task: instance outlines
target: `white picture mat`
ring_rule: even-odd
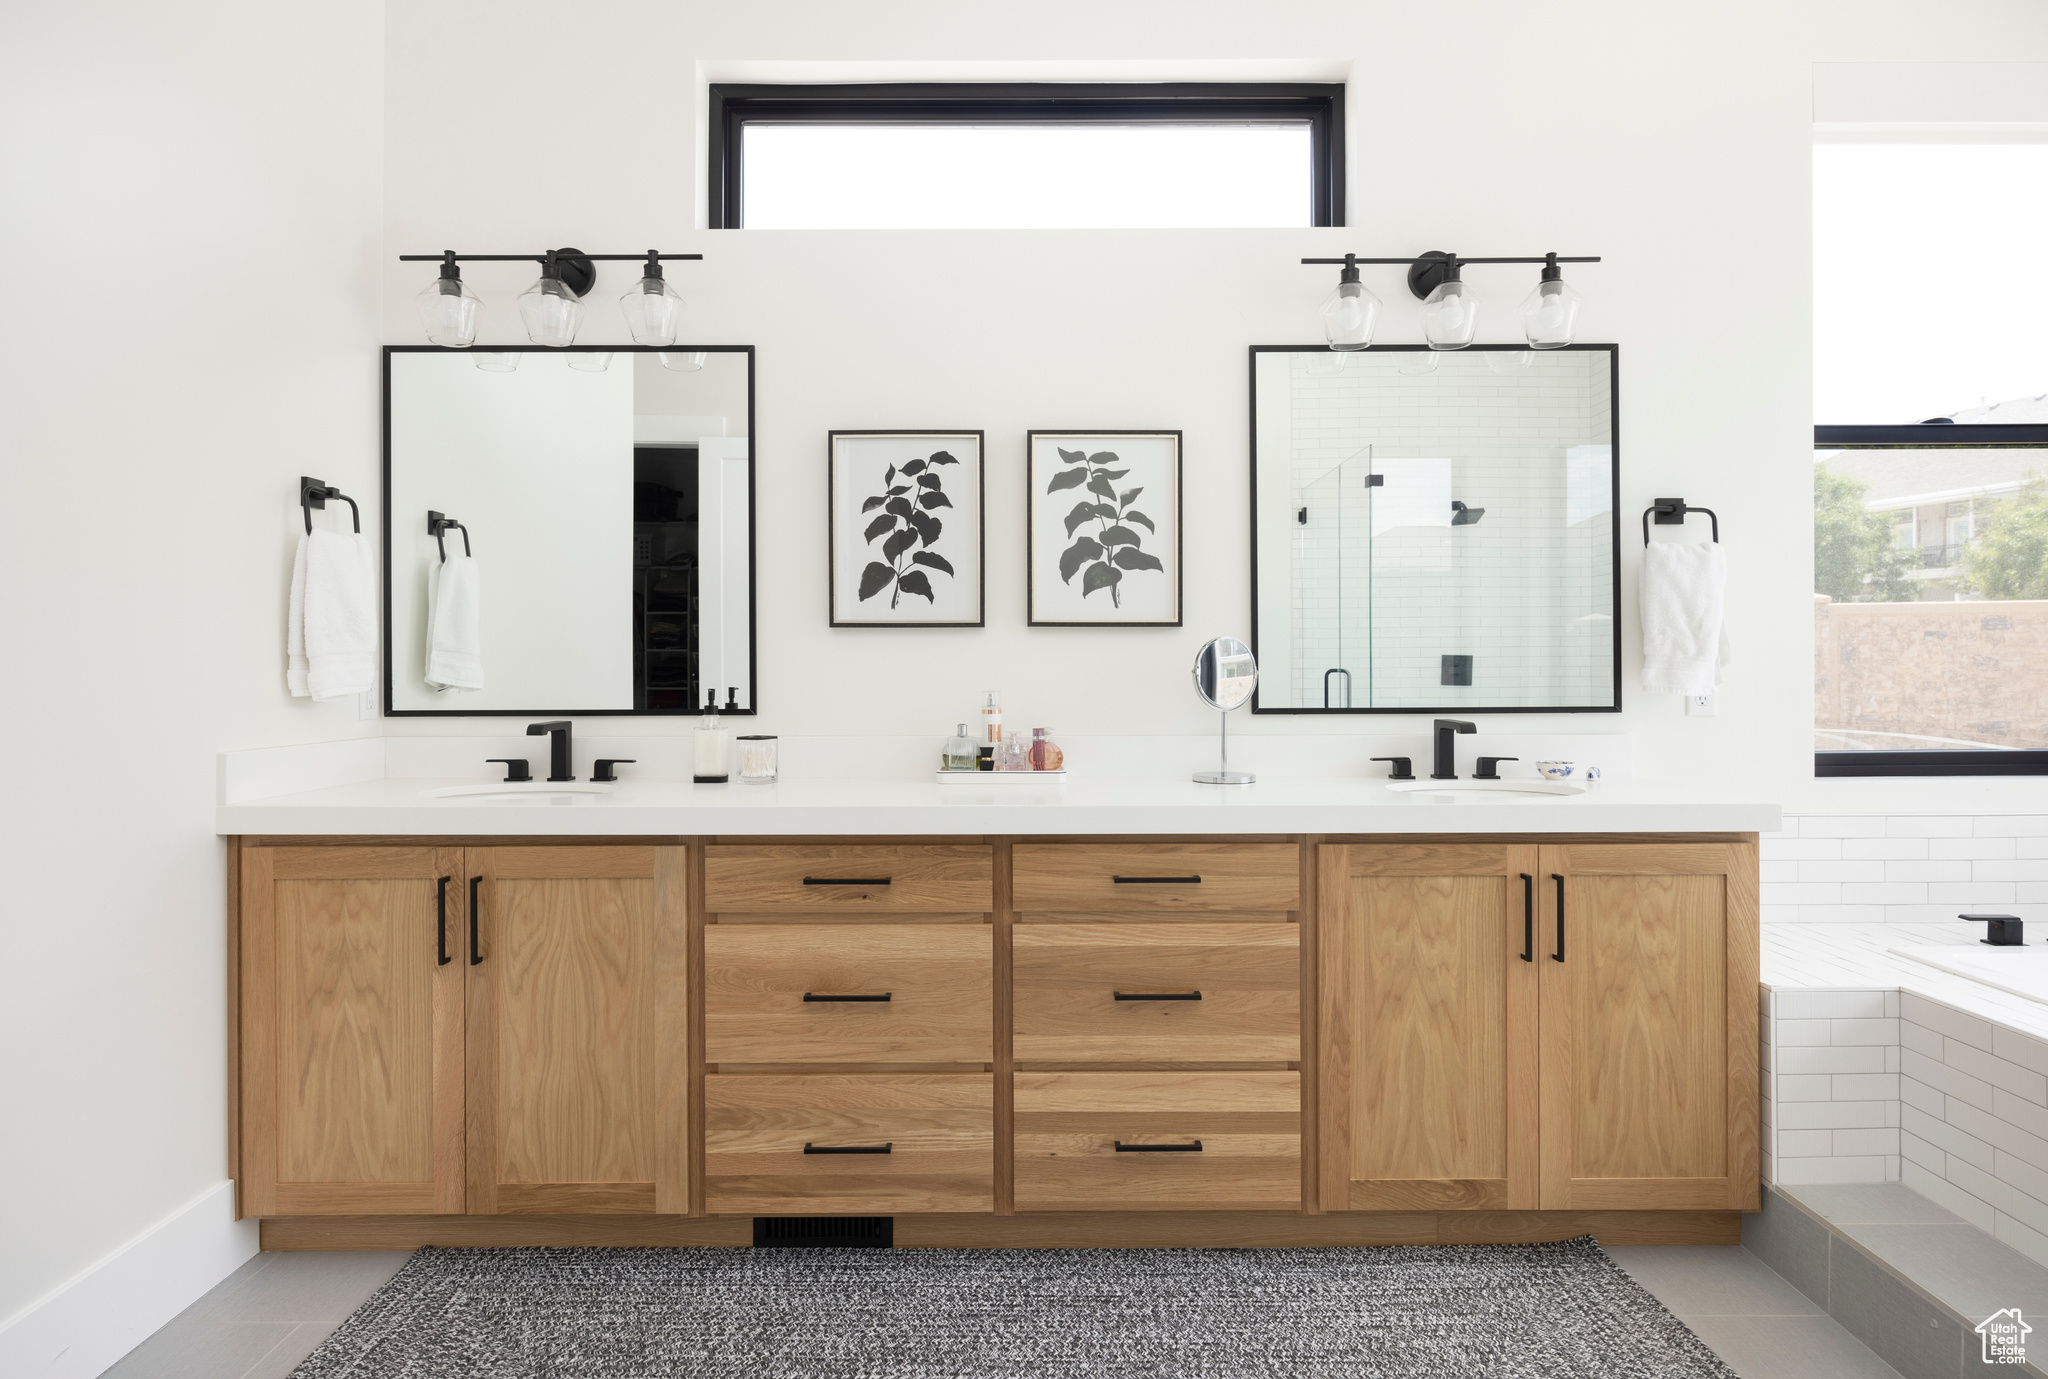
[[[1032,623],[1168,624],[1180,621],[1179,515],[1180,509],[1178,436],[1170,434],[1037,433],[1032,439],[1029,461],[1031,517],[1030,583]],[[1065,523],[1072,509],[1088,496],[1082,488],[1046,492],[1053,477],[1072,466],[1060,458],[1061,449],[1092,454],[1106,451],[1118,455],[1117,468],[1129,471],[1113,484],[1120,493],[1136,488],[1144,490],[1132,506],[1153,521],[1156,531],[1135,527],[1142,537],[1139,549],[1160,559],[1164,571],[1127,570],[1119,587],[1120,605],[1104,590],[1082,595],[1082,574],[1077,571],[1070,582],[1061,580],[1058,560],[1076,539],[1105,525],[1101,519],[1088,519],[1069,537]]]
[[[974,624],[982,619],[982,454],[979,436],[969,433],[837,435],[832,438],[832,621],[839,625],[869,623],[883,625]],[[862,513],[862,504],[892,486],[884,480],[889,468],[943,451],[959,462],[934,468],[951,506],[928,510],[943,526],[933,552],[951,563],[953,575],[926,569],[934,599],[904,592],[890,608],[892,590],[886,589],[863,602],[858,596],[862,574],[870,562],[883,562],[883,535],[868,543],[862,534],[881,510]]]

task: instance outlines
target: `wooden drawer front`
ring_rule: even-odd
[[[993,909],[993,850],[985,845],[961,846],[711,846],[706,849],[705,906],[709,913],[816,911],[823,913],[954,912],[979,914]]]
[[[1090,912],[1130,912],[1197,915],[1235,911],[1287,912],[1300,907],[1300,853],[1296,844],[1020,844],[1013,846],[1013,906],[1017,911]]]
[[[1300,985],[1299,930],[1294,924],[1135,924],[1023,925],[1013,929],[1014,1058],[1028,1062],[1289,1062],[1300,1057]],[[1145,999],[1163,996],[1189,997],[1198,992],[1200,999]]]
[[[1300,1207],[1300,1074],[1273,1073],[1020,1073],[1015,1075],[1015,1206],[1018,1211],[1291,1210]],[[1146,1149],[1141,1146],[1196,1146],[1200,1149]]]
[[[705,929],[705,1058],[711,1063],[986,1063],[993,1059],[993,936],[987,925],[716,925]],[[819,997],[886,996],[889,1000],[826,1000]]]
[[[712,1214],[881,1214],[925,1212],[989,1212],[993,1210],[993,1076],[989,1074],[801,1075],[713,1075],[705,1078],[705,1175],[707,1211]],[[822,1153],[818,1150],[883,1148],[887,1153]]]

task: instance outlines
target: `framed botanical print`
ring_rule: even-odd
[[[1034,626],[1180,626],[1182,622],[1181,504],[1181,433],[1177,431],[1031,431],[1028,435],[1028,622]]]
[[[828,458],[828,550],[830,626],[836,627],[978,627],[984,625],[984,498],[983,433],[979,431],[831,431]]]

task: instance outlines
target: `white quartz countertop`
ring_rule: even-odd
[[[1203,786],[1186,779],[1073,776],[1063,782],[937,783],[931,778],[809,778],[762,784],[697,785],[679,781],[624,781],[613,793],[569,799],[434,798],[427,792],[476,780],[381,779],[216,806],[216,832],[223,835],[722,835],[1231,834],[1658,833],[1771,831],[1780,826],[1779,805],[1698,787],[1633,779],[1598,783],[1584,796],[1505,796],[1480,802],[1452,801],[1438,794],[1393,792],[1377,779],[1262,775],[1253,786]]]

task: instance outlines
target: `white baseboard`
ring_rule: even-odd
[[[259,1251],[258,1222],[234,1220],[234,1184],[225,1180],[94,1263],[0,1325],[0,1374],[13,1379],[94,1379]]]

